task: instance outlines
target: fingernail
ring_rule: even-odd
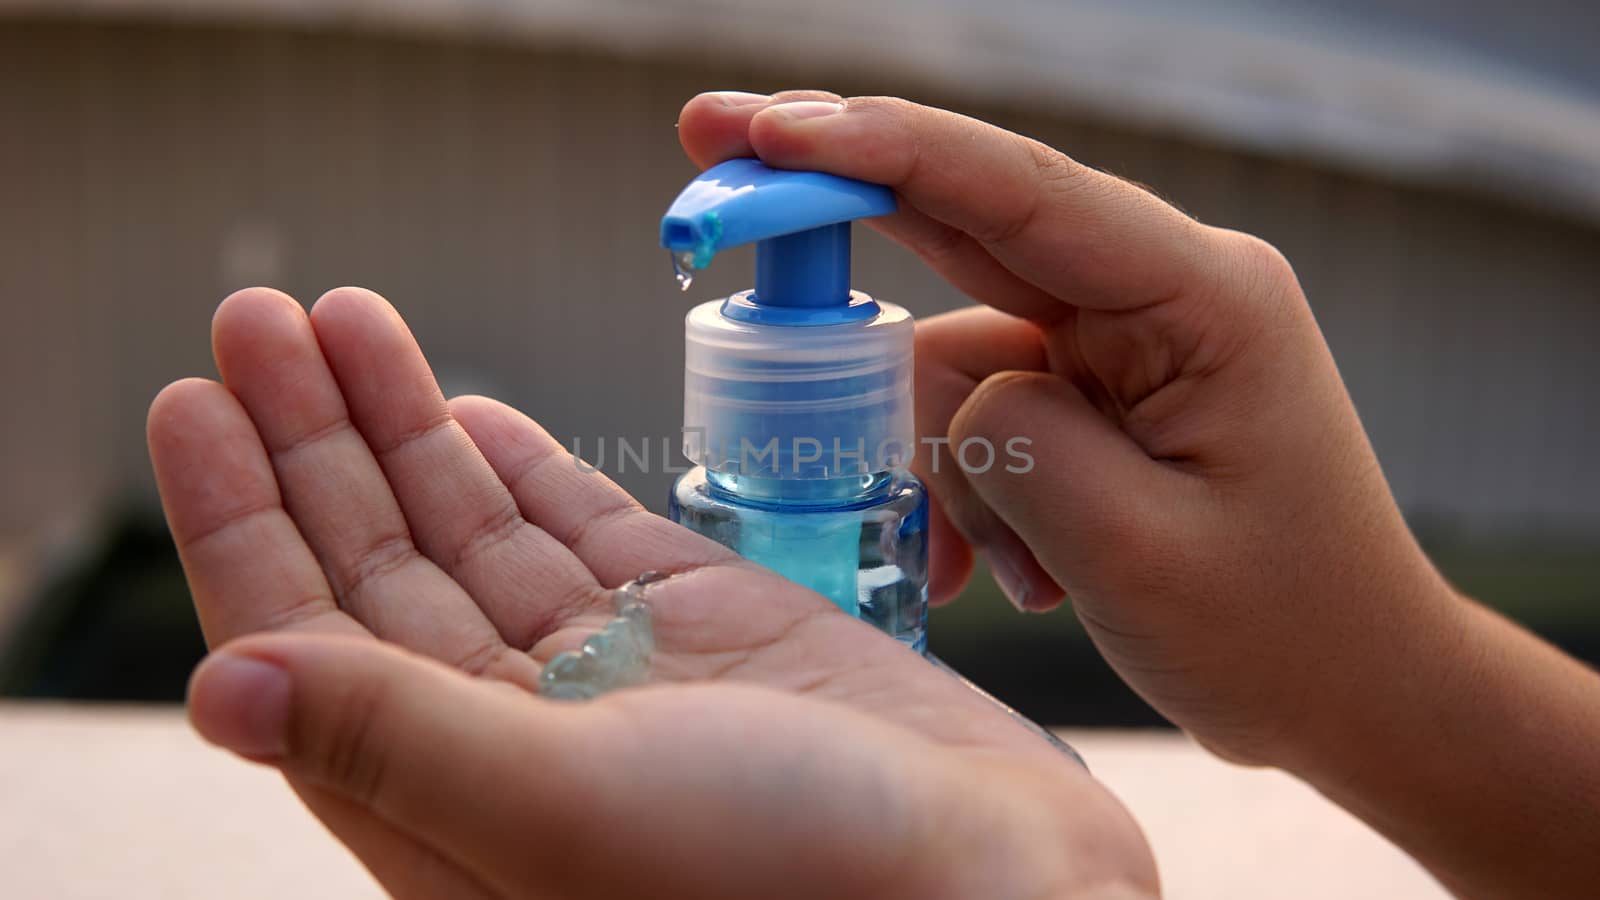
[[[1020,612],[1027,612],[1031,591],[1027,581],[1023,578],[1019,567],[1015,565],[1006,552],[991,547],[985,554],[990,571],[996,582],[1012,605]]]
[[[766,94],[736,91],[720,91],[711,93],[726,107],[732,108],[770,102],[772,97]]]
[[[783,103],[770,108],[773,113],[790,119],[797,120],[818,118],[836,114],[842,112],[844,108],[843,103],[824,101],[814,101],[809,100]]]
[[[206,740],[242,755],[256,759],[269,760],[281,757],[287,749],[286,739],[291,685],[288,673],[279,666],[251,657],[222,652],[207,658],[196,672],[190,694],[190,716],[197,730]]]

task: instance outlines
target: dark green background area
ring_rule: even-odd
[[[97,549],[55,575],[0,659],[0,692],[13,696],[111,701],[180,702],[188,674],[205,651],[181,572],[163,523],[149,512],[131,512],[120,515]],[[930,649],[1034,720],[1061,725],[1156,725],[1164,721],[1127,688],[1100,658],[1068,608],[1044,615],[1017,613],[981,571],[958,601],[931,614]],[[1580,658],[1600,663],[1600,548],[1545,539],[1487,541],[1424,533],[1424,544],[1441,568],[1461,590],[1507,613]]]

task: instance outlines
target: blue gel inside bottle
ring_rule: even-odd
[[[787,497],[775,481],[722,475],[698,466],[677,479],[670,500],[668,517],[833,600],[840,608],[872,624],[921,653],[925,652],[927,611],[927,494],[921,482],[901,469],[861,478],[837,479],[810,486],[807,498]]]

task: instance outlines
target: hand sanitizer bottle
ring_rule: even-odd
[[[903,308],[850,289],[850,220],[895,212],[897,200],[888,188],[821,173],[771,169],[756,160],[740,159],[714,166],[684,188],[661,222],[661,238],[684,285],[720,251],[753,242],[758,246],[755,288],[694,307],[686,318],[684,453],[696,466],[677,480],[670,501],[670,518],[833,600],[837,605],[924,653],[926,632],[927,498],[923,485],[904,468],[916,450],[912,404],[913,320]]]

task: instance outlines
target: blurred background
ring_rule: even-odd
[[[950,0],[395,0],[0,0],[0,383],[10,384],[0,407],[0,694],[174,702],[203,648],[155,495],[142,440],[146,405],[164,383],[209,374],[208,317],[231,289],[269,283],[308,303],[335,285],[360,284],[385,293],[409,320],[449,392],[490,392],[528,411],[565,441],[674,436],[681,412],[681,316],[691,303],[748,286],[752,254],[732,254],[680,296],[655,235],[660,212],[693,173],[674,139],[675,112],[696,91],[823,87],[844,93],[892,93],[988,119],[1151,187],[1206,222],[1257,232],[1293,260],[1404,510],[1438,563],[1458,585],[1591,661],[1600,659],[1600,356],[1600,26],[1584,0],[1524,0],[1516,5],[1420,0],[992,0],[977,6]],[[932,649],[1027,713],[1051,724],[1159,724],[1098,660],[1068,611],[1022,618],[981,574],[961,602],[932,616]],[[929,316],[967,302],[886,240],[857,228],[856,286]],[[618,477],[651,508],[662,510],[670,473]]]

